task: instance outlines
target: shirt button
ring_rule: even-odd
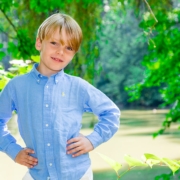
[[[52,166],[52,163],[50,163],[49,166]]]
[[[47,146],[50,146],[50,143],[48,143]]]
[[[40,82],[39,78],[38,80],[37,78],[37,82]]]
[[[55,80],[56,83],[58,83],[58,80]]]
[[[50,125],[46,124],[46,128],[47,127]]]
[[[46,88],[50,87],[48,86],[47,84]]]
[[[47,107],[50,105],[46,104],[46,108]]]
[[[47,180],[50,180],[50,177],[47,177]]]

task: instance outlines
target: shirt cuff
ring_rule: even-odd
[[[9,143],[7,150],[6,148],[5,152],[9,157],[15,161],[15,159],[18,153],[23,149],[25,148],[23,148],[19,145],[15,143],[11,143],[10,145]]]
[[[103,144],[103,140],[101,136],[95,131],[94,130],[91,134],[86,136],[86,139],[87,137],[92,144],[94,148],[95,148],[101,144],[102,142]]]

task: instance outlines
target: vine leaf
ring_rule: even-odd
[[[148,165],[139,160],[128,155],[125,155],[124,158],[130,167],[141,166],[146,166]]]
[[[162,161],[161,158],[158,157],[152,154],[145,153],[142,157],[142,159],[144,159],[148,165],[152,168],[153,165],[158,164]]]
[[[3,56],[4,58],[6,54],[2,51],[0,51],[0,60],[2,60]]]
[[[0,90],[2,90],[9,80],[8,79],[8,78],[1,76],[0,79]]]
[[[115,161],[112,159],[100,153],[98,153],[102,159],[108,163],[115,171],[117,174],[118,176],[118,169],[119,171],[122,167],[122,166],[119,162]]]
[[[175,161],[171,160],[167,158],[162,158],[162,161],[172,170],[173,174],[180,168],[180,164]]]
[[[175,160],[173,161],[180,165],[180,160]]]
[[[40,60],[40,56],[31,56],[31,58],[34,62],[38,63]]]

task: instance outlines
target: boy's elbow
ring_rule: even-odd
[[[117,107],[116,107],[113,113],[117,122],[117,125],[119,129],[120,123],[120,117],[121,113],[119,108]]]
[[[117,107],[115,114],[114,112],[115,119],[115,123],[114,127],[115,131],[114,130],[115,133],[119,130],[120,126],[120,117],[121,113],[119,109]]]

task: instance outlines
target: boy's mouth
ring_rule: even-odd
[[[63,62],[61,59],[53,57],[51,57],[54,61],[61,62]]]

